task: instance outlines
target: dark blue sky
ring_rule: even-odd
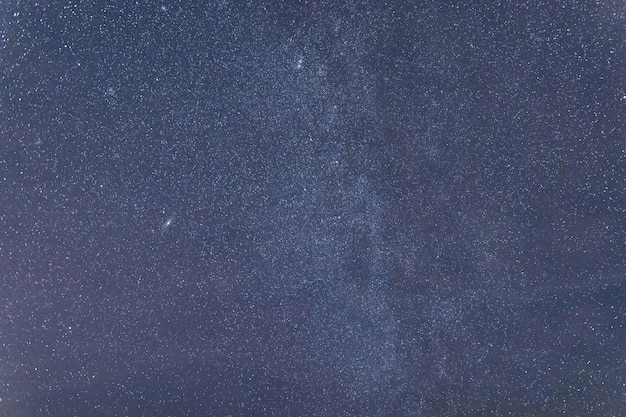
[[[0,414],[10,416],[263,416],[599,416],[626,415],[626,135],[626,6],[620,2],[560,1],[517,2],[301,1],[238,2],[232,1],[7,1],[0,3]]]

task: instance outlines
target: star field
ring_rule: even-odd
[[[0,3],[0,415],[13,416],[613,416],[626,415],[626,5],[618,1],[455,2],[365,1],[54,1],[8,0]]]

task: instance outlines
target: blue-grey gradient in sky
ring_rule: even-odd
[[[0,415],[13,417],[122,416],[625,416],[626,407],[626,5],[623,1],[377,1],[205,1],[3,0],[0,4]]]

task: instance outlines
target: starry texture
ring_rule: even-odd
[[[15,416],[275,415],[280,416],[626,416],[626,4],[620,1],[457,2],[355,1],[186,2],[182,1],[6,1],[0,7],[0,415]]]

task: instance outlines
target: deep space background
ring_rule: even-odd
[[[203,1],[3,0],[0,4],[0,416],[68,416],[625,416],[626,410],[626,3],[622,1]]]

